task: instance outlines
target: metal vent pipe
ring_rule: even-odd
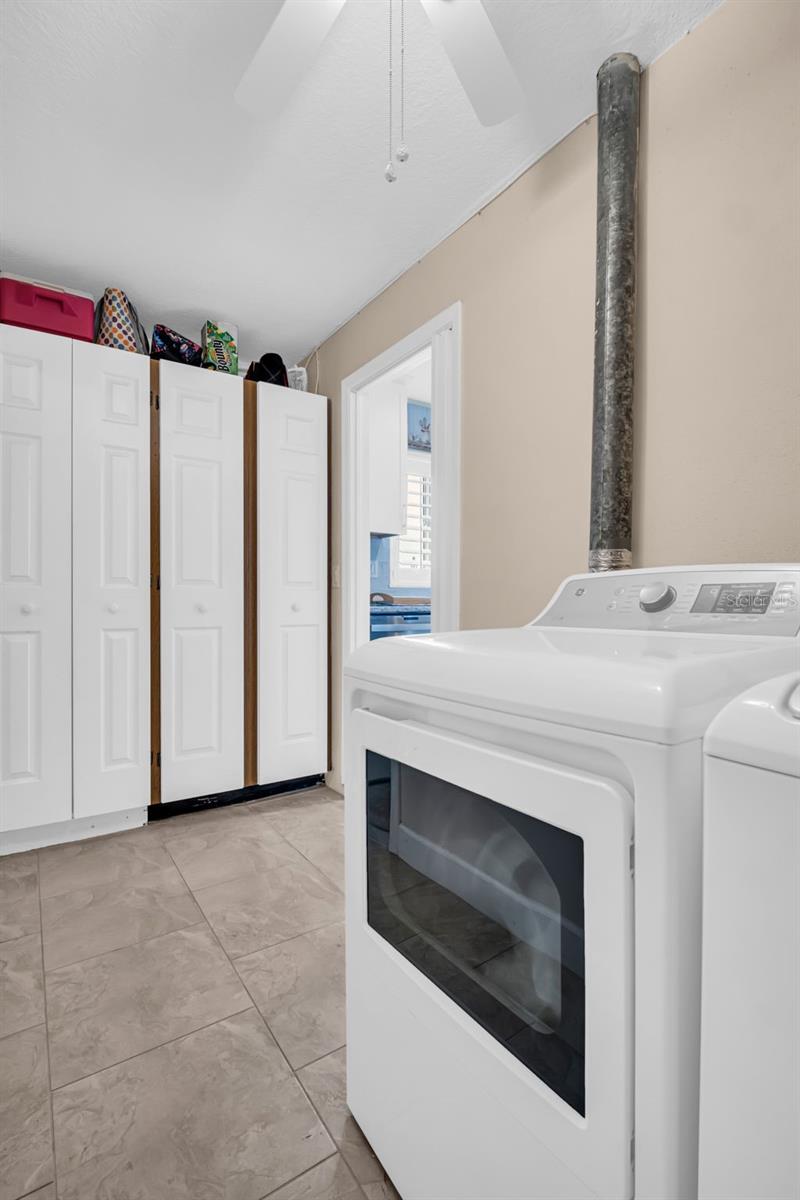
[[[631,567],[632,522],[633,413],[639,117],[640,65],[634,54],[614,54],[598,70],[598,165],[594,390],[589,569],[595,572]]]

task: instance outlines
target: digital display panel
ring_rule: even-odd
[[[758,615],[766,612],[776,585],[774,582],[750,584],[710,584],[702,585],[690,612],[744,615]]]

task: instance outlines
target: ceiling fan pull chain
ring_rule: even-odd
[[[404,8],[405,0],[400,0],[401,27],[400,50],[400,142],[394,155],[399,163],[407,163],[409,156],[409,151],[405,141],[405,100],[404,77],[405,41]]]
[[[388,160],[384,174],[386,181],[390,183],[396,181],[397,177],[392,161],[392,137],[393,115],[393,29],[392,18],[393,0],[388,0],[389,19],[388,56]]]

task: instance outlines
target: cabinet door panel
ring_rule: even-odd
[[[406,519],[407,429],[406,395],[395,383],[379,382],[360,394],[360,401],[367,406],[361,410],[366,415],[369,434],[369,477],[368,481],[369,527],[371,532],[387,535],[397,535],[405,532]]]
[[[165,362],[160,368],[161,556],[161,691],[162,723],[161,800],[166,802],[243,787],[243,388],[238,377]]]
[[[84,817],[145,806],[149,801],[149,705],[150,701],[149,568],[149,360],[141,355],[76,341],[73,348],[73,436],[74,756],[74,815]]]
[[[71,417],[71,342],[66,339],[10,326],[0,326],[0,831],[26,828],[69,819],[72,808],[71,753],[71,529],[70,525]]]
[[[258,596],[259,600],[258,779],[263,784],[323,773],[327,766],[327,399],[322,397],[263,384],[258,387]]]

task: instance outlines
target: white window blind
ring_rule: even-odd
[[[406,515],[406,532],[392,539],[390,569],[390,582],[392,586],[407,587],[429,587],[431,575],[431,492],[430,459],[428,454],[409,454],[409,470],[407,476]]]

